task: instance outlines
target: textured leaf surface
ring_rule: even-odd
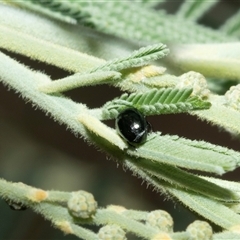
[[[213,124],[221,127],[228,131],[229,132],[239,136],[240,132],[240,123],[239,125],[240,119],[240,112],[224,104],[224,97],[222,96],[212,96],[211,99],[211,104],[212,104],[211,108],[198,111],[190,112],[190,114],[195,115],[196,115],[200,118],[209,122]]]
[[[112,118],[116,117],[118,113],[122,110],[127,107],[134,107],[138,109],[146,115],[173,113],[185,112],[196,109],[204,109],[210,107],[210,102],[204,101],[199,98],[195,96],[191,96],[192,90],[191,88],[178,89],[176,88],[164,88],[162,89],[155,89],[148,91],[144,93],[140,93],[124,94],[119,98],[105,104],[103,111],[103,115],[105,119]]]
[[[129,151],[129,154],[134,156],[141,157],[162,163],[166,163],[175,166],[184,167],[182,168],[199,170],[209,172],[213,172],[219,174],[223,174],[224,172],[231,171],[238,167],[240,157],[240,153],[229,149],[212,144],[201,141],[192,141],[176,136],[162,135],[154,133],[149,135],[146,143],[141,146],[134,151]]]
[[[134,160],[131,160],[134,164],[151,176],[151,177],[163,180],[170,184],[174,188],[179,188],[183,191],[192,191],[206,196],[226,202],[230,202],[239,198],[232,191],[220,186],[205,180],[195,175],[182,170],[176,167],[165,164],[160,164],[152,161],[148,159],[139,158]]]
[[[135,51],[127,57],[116,59],[109,61],[103,65],[92,70],[91,72],[94,72],[98,70],[115,71],[119,71],[127,68],[134,67],[142,66],[147,64],[152,61],[154,61],[165,56],[169,53],[169,50],[165,44],[158,43],[158,44],[151,45],[144,47],[140,48],[140,49]]]
[[[225,206],[220,202],[218,202],[200,195],[188,193],[181,191],[171,188],[173,189],[169,189],[169,192],[179,199],[183,204],[190,207],[190,209],[196,212],[201,213],[202,216],[220,226],[226,229],[231,229],[232,227],[240,225],[240,215],[235,213],[232,210]],[[227,217],[222,217],[225,216]]]
[[[163,42],[179,42],[183,43],[204,42],[226,42],[235,39],[223,34],[204,27],[179,17],[176,22],[176,16],[167,15],[165,11],[160,11],[156,12],[143,7],[139,4],[123,1],[107,1],[103,2],[89,1],[70,1],[66,3],[55,0],[50,1],[33,1],[44,6],[44,7],[68,16],[76,20],[80,23],[91,27],[99,31],[116,35],[124,38],[155,43],[160,41]],[[191,34],[189,35],[189,29],[191,29]]]

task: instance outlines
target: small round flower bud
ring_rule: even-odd
[[[180,80],[176,87],[182,89],[180,88],[184,88],[188,87],[193,88],[193,90],[192,95],[201,97],[202,98],[207,98],[209,95],[210,91],[208,88],[207,82],[204,76],[198,72],[190,71],[180,76]]]
[[[172,232],[173,230],[173,220],[169,213],[165,212],[167,211],[160,210],[156,210],[151,212],[147,215],[146,221],[146,225],[154,227],[162,231],[167,232]]]
[[[106,225],[99,230],[98,234],[99,240],[127,240],[125,233],[119,226],[115,225]]]
[[[187,227],[186,231],[189,233],[190,237],[191,240],[208,240],[212,239],[213,232],[211,227],[207,222],[203,221],[195,220],[197,221],[195,221]]]
[[[68,202],[68,209],[71,214],[76,217],[81,218],[85,218],[83,219],[90,218],[96,211],[97,207],[97,203],[94,198],[92,194],[84,191],[76,191],[78,192],[73,192],[71,197]]]
[[[226,105],[227,105],[238,111],[240,111],[240,84],[239,84],[235,86],[233,86],[225,93]]]

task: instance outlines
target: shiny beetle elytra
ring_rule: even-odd
[[[125,141],[134,146],[139,145],[145,142],[149,131],[151,128],[150,124],[148,122],[145,117],[140,111],[135,108],[128,108],[119,113],[119,114],[116,119],[116,128],[119,134]]]

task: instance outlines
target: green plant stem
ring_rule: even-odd
[[[139,236],[141,236],[147,239],[150,239],[154,237],[158,232],[156,229],[149,227],[148,227],[143,224],[130,219],[125,217],[125,216],[118,214],[113,211],[104,209],[99,209],[101,210],[98,210],[95,216],[95,222],[98,224],[112,224],[114,223],[118,225],[124,229],[134,233]]]
[[[74,89],[79,87],[96,85],[101,84],[111,83],[119,79],[121,75],[120,73],[112,71],[98,71],[98,72],[82,74],[83,73],[78,73],[65,78],[53,81],[52,82],[39,87],[39,90],[45,93],[56,93],[63,92]]]
[[[55,227],[59,228],[61,230],[66,234],[72,234],[80,238],[90,240],[95,240],[97,239],[97,235],[91,231],[75,224],[67,209],[63,207],[59,206],[54,205],[56,204],[44,203],[45,202],[42,203],[37,205],[33,207],[33,210],[38,213],[39,213],[45,217],[46,219],[51,221]]]

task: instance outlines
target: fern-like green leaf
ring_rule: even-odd
[[[106,119],[113,118],[126,107],[134,107],[138,109],[147,115],[163,114],[170,113],[174,113],[185,112],[196,109],[204,109],[210,107],[210,103],[202,100],[196,96],[192,96],[192,88],[177,89],[179,88],[164,88],[162,89],[153,89],[144,93],[140,93],[124,94],[119,98],[114,100],[107,103],[103,106],[103,118]]]
[[[233,38],[213,30],[208,29],[180,18],[176,22],[176,17],[167,14],[163,11],[156,11],[145,8],[138,4],[133,3],[129,1],[91,1],[93,0],[85,1],[72,1],[74,0],[65,1],[51,0],[45,1],[27,0],[33,2],[51,10],[72,18],[76,20],[80,23],[106,33],[116,35],[128,39],[155,43],[160,41],[163,42],[179,42],[183,43],[204,42],[224,42],[233,40]],[[18,1],[23,6],[25,1]],[[191,28],[191,35],[187,34]]]
[[[99,70],[112,71],[119,71],[128,68],[133,67],[137,67],[145,65],[147,65],[149,62],[154,61],[165,56],[169,53],[169,50],[165,44],[159,43],[157,44],[151,45],[144,47],[140,48],[140,49],[133,52],[132,54],[127,57],[116,59],[109,61],[103,65],[96,68],[91,71],[91,72],[95,72]]]

